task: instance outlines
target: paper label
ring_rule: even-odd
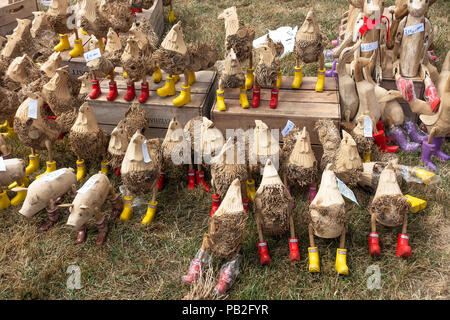
[[[88,181],[76,192],[82,194],[83,194],[87,192],[87,191],[91,189],[98,180],[98,176],[92,176],[92,177],[88,179]]]
[[[60,169],[55,171],[54,171],[44,175],[39,179],[42,179],[44,181],[50,181],[54,180],[65,173],[65,171],[64,169]]]
[[[404,34],[405,36],[412,35],[421,32],[425,31],[424,30],[424,23],[419,23],[421,24],[414,25],[407,27],[404,28]]]
[[[373,136],[372,133],[373,132],[372,121],[370,117],[368,116],[364,116],[364,137],[371,137]]]
[[[338,188],[341,194],[345,197],[354,202],[359,206],[359,204],[352,190],[349,189],[340,179],[336,177]]]
[[[30,98],[29,100],[28,109],[28,117],[33,119],[37,119],[38,118],[37,113],[38,115],[37,109],[38,111],[38,101]]]
[[[52,0],[48,1],[42,0],[39,2],[43,5],[48,7],[49,6],[52,4]]]
[[[151,161],[151,160],[150,156],[148,152],[148,147],[147,149],[146,141],[144,141],[144,143],[142,145],[142,151],[145,164],[146,163],[152,162]]]
[[[295,125],[292,121],[288,120],[286,125],[284,129],[283,128],[282,133],[283,137],[284,137],[293,129]]]
[[[6,171],[6,166],[4,162],[3,157],[0,157],[0,171]]]
[[[101,53],[100,48],[99,48],[92,50],[86,53],[84,53],[84,57],[86,61],[87,62],[88,62],[101,57],[102,56]]]
[[[362,43],[361,46],[361,52],[370,52],[376,50],[378,47],[378,41],[374,41],[376,42],[366,43]]]

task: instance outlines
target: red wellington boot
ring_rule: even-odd
[[[213,216],[219,207],[221,202],[220,195],[214,193],[212,196],[212,207],[210,213],[210,217]]]
[[[138,100],[141,103],[145,103],[149,97],[149,89],[148,82],[146,82],[141,84],[141,94]]]
[[[262,265],[269,264],[271,261],[268,250],[267,243],[268,242],[258,242],[258,251],[260,259],[260,264]]]
[[[411,256],[411,248],[408,244],[409,238],[407,234],[399,234],[398,237],[397,247],[396,254],[397,257],[401,257],[406,258]]]
[[[300,261],[300,257],[298,243],[298,238],[289,238],[290,257],[290,260],[293,261]]]
[[[401,93],[405,101],[410,102],[414,101],[416,99],[413,82],[402,77],[399,77],[396,81],[397,88]]]
[[[129,101],[131,101],[136,97],[135,88],[134,82],[127,84],[127,91],[124,97],[124,100]]]
[[[425,91],[425,97],[426,99],[430,104],[432,110],[435,114],[439,109],[441,99],[438,95],[436,88],[437,87],[433,84],[428,85],[428,86]]]
[[[160,174],[160,176],[157,182],[157,187],[159,191],[163,191],[162,190],[164,186],[164,182],[165,174],[164,169],[161,169]]]
[[[196,174],[196,184],[199,185],[203,186],[204,190],[207,192],[211,191],[210,190],[210,188],[207,184],[204,178],[204,171],[197,171]]]
[[[102,92],[101,93],[100,85],[98,79],[91,79],[92,87],[91,91],[89,95],[89,98],[92,99],[96,99],[100,96]]]
[[[381,252],[381,250],[379,244],[379,234],[374,232],[373,232],[369,234],[369,251],[370,255],[377,256],[379,256]]]
[[[259,107],[260,103],[260,86],[256,86],[256,84],[253,88],[252,106],[254,108],[255,108]]]
[[[106,98],[109,101],[113,101],[117,98],[118,94],[117,85],[116,81],[114,81],[109,83],[109,92]]]
[[[317,193],[317,184],[310,184],[308,188],[309,198],[309,202],[311,203],[314,199]]]
[[[381,152],[387,152],[391,153],[393,152],[397,152],[399,148],[399,146],[387,146],[386,143],[386,137],[384,134],[384,130],[379,130],[377,134],[373,134],[373,137],[378,147]]]
[[[248,213],[249,209],[249,198],[247,198],[243,200],[243,205],[245,213]]]
[[[278,87],[277,89],[272,89],[271,92],[270,108],[272,109],[276,109],[277,108],[279,92],[279,91]]]
[[[120,167],[118,168],[114,171],[114,175],[119,176],[121,175],[121,168]]]
[[[193,171],[188,171],[188,189],[194,189],[196,185],[195,176],[195,170],[191,170]]]

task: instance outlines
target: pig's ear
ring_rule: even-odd
[[[86,205],[82,205],[81,204],[80,209],[87,209],[90,208]]]
[[[29,189],[21,187],[17,187],[10,190],[14,192],[26,191]]]
[[[61,204],[57,206],[60,208],[70,208],[74,206],[73,204]]]

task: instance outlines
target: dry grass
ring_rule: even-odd
[[[103,248],[95,248],[96,231],[93,222],[89,227],[87,243],[75,246],[75,234],[64,227],[67,216],[53,229],[43,234],[37,233],[37,227],[47,219],[44,212],[28,220],[19,215],[15,207],[0,212],[0,299],[180,299],[196,292],[181,282],[181,276],[187,272],[191,260],[201,245],[203,234],[206,230],[212,196],[200,190],[187,191],[185,180],[171,182],[158,196],[159,204],[155,220],[149,227],[143,227],[140,223],[144,212],[136,212],[131,221],[112,223],[108,240]],[[369,216],[365,208],[371,195],[358,190],[356,192],[361,208],[349,204],[349,229],[347,237],[349,277],[340,277],[333,271],[338,240],[317,240],[321,265],[321,274],[309,274],[307,256],[308,238],[306,221],[307,209],[307,193],[305,189],[293,188],[296,201],[295,218],[296,232],[299,238],[301,262],[293,265],[289,260],[288,237],[267,239],[272,263],[264,267],[259,265],[256,243],[257,235],[253,214],[249,218],[248,227],[244,235],[242,251],[244,256],[241,273],[228,298],[235,299],[449,299],[450,252],[449,203],[448,196],[450,166],[444,162],[435,160],[441,168],[442,183],[436,187],[403,183],[402,190],[406,193],[428,200],[428,209],[416,214],[409,214],[408,232],[413,253],[409,260],[395,258],[396,239],[400,229],[379,228],[383,254],[377,258],[371,258],[368,253]],[[182,20],[187,41],[211,39],[223,51],[223,22],[215,19],[226,6],[237,5],[239,15],[255,27],[257,37],[279,26],[301,24],[312,1],[303,1],[201,0],[191,1],[177,0],[175,4],[175,14]],[[346,0],[332,1],[316,1],[317,16],[323,30],[330,40],[336,38],[340,16],[345,10]],[[439,0],[430,10],[431,22],[438,27],[435,50],[442,62],[449,45],[449,7],[445,0]],[[75,157],[70,152],[66,138],[58,142],[56,156],[57,166],[75,166]],[[80,265],[83,289],[71,291],[66,288],[67,267],[72,264]],[[370,291],[366,286],[366,268],[374,263],[381,268],[382,289]],[[412,165],[419,164],[420,152],[401,154],[401,163]],[[13,140],[13,154],[26,159],[29,151]],[[288,56],[283,62],[283,73],[292,75],[294,59]],[[208,277],[216,278],[223,260],[213,259],[213,275],[207,272]],[[97,172],[100,163],[88,162],[89,176]],[[311,65],[306,68],[308,74],[314,74],[317,66]],[[119,178],[111,177],[117,189],[120,184]],[[40,167],[44,166],[46,153],[42,153]],[[450,145],[447,141],[443,149],[450,153]],[[108,204],[103,210],[111,212]]]

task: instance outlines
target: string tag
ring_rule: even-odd
[[[146,141],[144,141],[144,143],[142,145],[142,151],[145,164],[146,163],[148,163],[152,161],[148,152],[148,147],[147,149]]]
[[[372,133],[373,132],[372,121],[370,117],[368,116],[364,116],[364,137],[371,137],[373,136]]]
[[[341,194],[345,197],[357,204],[359,207],[359,204],[352,190],[347,187],[340,179],[336,177],[338,188]]]
[[[283,137],[284,137],[293,129],[295,125],[292,121],[288,120],[286,125],[284,129],[283,128],[282,133]]]
[[[92,61],[92,60],[100,58],[102,56],[101,53],[100,48],[98,48],[93,50],[92,50],[86,53],[84,53],[84,57],[86,61],[87,62]]]
[[[28,117],[33,119],[37,119],[38,117],[38,111],[37,113],[38,107],[38,101],[30,98],[29,100],[28,107]]]

